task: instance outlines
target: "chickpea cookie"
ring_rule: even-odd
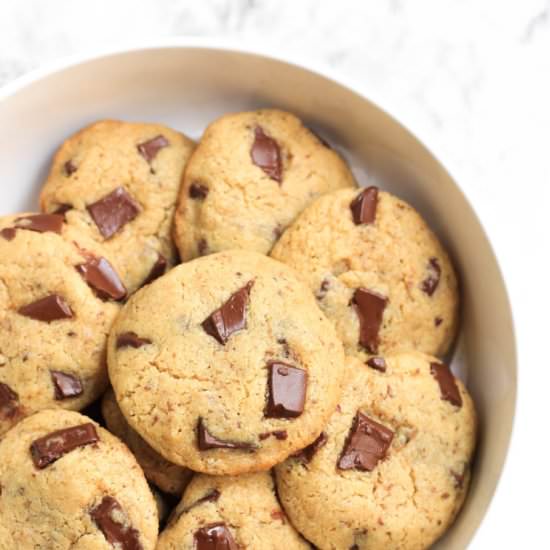
[[[62,215],[20,214],[0,218],[0,368],[0,435],[26,416],[40,410],[48,408],[82,409],[99,397],[107,386],[106,349],[108,333],[120,307],[117,301],[126,297],[126,289],[100,246],[77,229],[63,223]]]
[[[289,522],[277,499],[272,475],[266,472],[234,477],[221,477],[198,475],[194,478],[185,492],[182,500],[173,513],[168,525],[159,538],[157,550],[209,550],[213,549],[236,550],[240,548],[271,550],[305,550],[311,548],[309,544],[301,538]]]
[[[285,229],[307,205],[320,195],[336,189],[356,186],[353,176],[344,160],[323,141],[302,124],[294,115],[278,110],[265,110],[225,115],[209,125],[186,167],[175,216],[174,238],[183,261],[210,253],[236,248],[246,249],[267,254]]]
[[[315,443],[276,468],[277,483],[281,501],[294,526],[321,550],[370,549],[418,550],[427,548],[444,533],[453,521],[463,503],[469,484],[469,466],[475,446],[476,421],[473,403],[463,384],[453,376],[449,368],[434,358],[417,352],[406,352],[385,357],[377,357],[367,365],[355,358],[348,358],[347,383],[338,408]]]
[[[171,462],[203,473],[232,475],[268,469],[314,440],[332,413],[339,398],[345,366],[342,346],[331,324],[318,308],[312,295],[290,268],[261,254],[242,250],[233,250],[207,256],[181,265],[134,295],[121,310],[109,338],[108,351],[109,374],[117,401],[127,421],[154,449]]]
[[[159,276],[176,263],[177,255],[170,235],[174,210],[183,169],[194,146],[193,142],[183,135],[162,125],[105,120],[93,124],[81,130],[64,142],[55,155],[40,197],[42,210],[49,213],[64,213],[68,223],[77,227],[105,246],[109,255],[117,259],[122,280],[130,293]]]
[[[448,255],[419,214],[409,205],[391,194],[370,187],[361,191],[341,190],[325,195],[305,210],[274,247],[270,256],[293,267],[301,276],[315,295],[319,305],[328,318],[334,322],[347,354],[364,359],[374,355],[412,349],[442,357],[448,350],[456,334],[459,299],[456,276]]]
[[[0,440],[0,549],[32,550],[40,548],[55,550],[154,550],[157,541],[158,521],[156,504],[141,470],[131,453],[118,439],[83,415],[75,412],[59,410],[47,410],[38,413],[22,421]]]
[[[125,443],[130,449],[143,470],[146,478],[164,492],[180,496],[192,476],[192,472],[185,468],[171,463],[165,459],[146,443],[137,432],[129,426],[117,404],[113,391],[109,389],[102,398],[102,414],[108,429]]]

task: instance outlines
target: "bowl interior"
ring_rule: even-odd
[[[477,405],[480,427],[480,437],[469,496],[455,524],[440,543],[440,547],[451,549],[466,548],[486,511],[501,473],[510,437],[516,396],[516,359],[513,326],[505,289],[495,258],[478,219],[450,175],[419,141],[391,117],[371,102],[334,81],[298,66],[254,54],[220,49],[176,46],[130,51],[97,58],[55,72],[34,81],[3,99],[0,92],[0,149],[4,160],[0,164],[1,214],[36,208],[38,191],[54,151],[67,135],[99,117],[163,122],[198,139],[207,123],[225,112],[273,105],[295,112],[327,139],[348,158],[360,183],[376,180],[380,186],[407,200],[422,213],[450,251],[460,275],[463,296],[462,329],[452,359],[452,369],[465,379]]]

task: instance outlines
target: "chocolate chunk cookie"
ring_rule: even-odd
[[[109,255],[117,259],[121,278],[130,293],[159,276],[176,262],[176,252],[170,237],[173,214],[183,168],[193,148],[193,142],[181,134],[161,125],[105,120],[88,126],[66,140],[54,157],[50,172],[42,190],[40,200],[42,209],[47,213],[62,212],[68,223],[85,231],[98,242],[103,244]]]
[[[209,125],[186,168],[175,217],[174,237],[183,260],[227,249],[240,248],[267,254],[285,229],[305,207],[317,197],[329,191],[356,185],[352,174],[342,158],[304,126],[299,119],[292,114],[277,110],[260,110],[226,115]]]
[[[269,473],[259,473],[235,477],[218,477],[198,475],[193,479],[186,491],[181,502],[174,511],[168,526],[159,538],[157,550],[198,550],[219,549],[236,550],[242,548],[269,550],[306,550],[311,546],[300,537],[288,520],[277,499],[273,479]]]
[[[138,433],[129,426],[118,406],[113,392],[110,388],[103,397],[101,410],[108,429],[125,443],[130,449],[143,470],[147,479],[158,487],[164,492],[180,496],[183,492],[192,475],[190,470],[171,463],[163,458],[140,437]]]
[[[156,451],[172,462],[204,473],[232,475],[268,469],[315,439],[332,412],[339,398],[344,370],[343,350],[332,326],[320,311],[308,289],[287,266],[254,252],[235,250],[208,256],[179,266],[162,278],[136,293],[123,308],[111,332],[108,349],[109,374],[118,403],[128,422]]]
[[[126,290],[102,247],[89,238],[78,229],[64,224],[62,215],[26,214],[0,218],[0,363],[0,435],[25,416],[45,408],[62,408],[80,410],[99,397],[107,385],[106,352],[107,335],[120,306],[118,302],[126,296]]]
[[[86,417],[75,412],[49,410],[40,412],[22,421],[0,440],[0,548],[26,550],[41,548],[47,549],[112,550],[152,550],[156,546],[158,522],[156,505],[142,472],[132,455],[120,441]]]
[[[476,425],[474,406],[465,388],[438,359],[415,352],[387,356],[383,361],[384,370],[367,365],[355,358],[348,358],[347,383],[338,407],[315,445],[307,448],[276,468],[277,483],[282,503],[292,522],[300,532],[322,550],[356,549],[426,549],[446,531],[460,509],[468,489],[470,461],[474,450]]]
[[[295,268],[313,292],[321,309],[335,325],[347,353],[363,359],[400,350],[414,349],[441,357],[447,352],[456,332],[459,300],[455,273],[448,256],[437,239],[417,212],[403,201],[374,187],[361,190],[340,190],[323,196],[305,210],[274,247],[271,256]]]

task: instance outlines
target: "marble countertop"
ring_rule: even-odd
[[[462,0],[390,0],[375,2],[344,0],[321,2],[314,0],[203,0],[199,3],[182,0],[97,0],[85,3],[68,0],[1,0],[0,5],[0,86],[37,67],[67,55],[124,43],[169,36],[223,36],[272,45],[284,44],[286,50],[338,70],[370,89],[375,97],[387,98],[390,105],[400,105],[409,127],[437,146],[436,153],[446,158],[485,226],[492,241],[510,291],[518,333],[520,361],[520,395],[524,400],[517,418],[514,444],[498,494],[472,548],[525,546],[534,548],[547,546],[545,490],[550,490],[547,471],[548,451],[538,442],[545,439],[541,420],[549,417],[543,406],[550,383],[550,370],[540,345],[546,338],[550,305],[548,255],[550,187],[548,161],[550,149],[550,0],[524,0],[517,2]]]

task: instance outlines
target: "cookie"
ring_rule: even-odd
[[[456,332],[459,300],[456,277],[448,255],[421,217],[411,206],[391,194],[370,187],[360,191],[342,190],[323,196],[304,211],[298,219],[284,234],[272,251],[272,257],[293,267],[301,276],[315,295],[319,305],[328,318],[334,322],[347,354],[366,359],[373,355],[412,349],[442,357],[449,348]]]
[[[171,462],[204,473],[233,475],[267,469],[314,440],[330,416],[339,398],[344,370],[343,350],[332,326],[316,305],[312,295],[290,268],[255,252],[235,250],[207,256],[178,266],[165,276],[139,291],[125,305],[113,326],[108,345],[109,374],[117,401],[127,421],[154,449]]]
[[[25,416],[45,408],[60,408],[80,410],[100,396],[107,386],[106,351],[107,335],[120,307],[117,301],[125,298],[126,290],[111,263],[107,260],[101,247],[74,228],[66,225],[61,215],[20,214],[0,218],[0,362],[0,435]]]
[[[105,246],[108,255],[117,259],[122,280],[130,293],[162,274],[176,262],[176,251],[171,240],[171,224],[183,168],[193,148],[193,142],[181,134],[162,125],[104,120],[86,127],[65,141],[55,155],[40,197],[41,208],[47,213],[64,212],[68,223],[77,227]]]
[[[306,206],[319,196],[331,190],[356,186],[353,176],[341,157],[308,129],[292,114],[277,110],[265,110],[225,115],[208,126],[186,167],[175,217],[174,238],[183,261],[210,253],[236,248],[245,249],[267,254],[285,229]]]
[[[187,489],[182,500],[173,513],[168,526],[159,537],[157,550],[205,550],[217,548],[231,550],[242,548],[270,550],[306,550],[311,546],[300,537],[289,522],[277,499],[272,476],[264,472],[236,477],[219,477],[199,475],[194,478]]]
[[[469,464],[474,450],[476,425],[474,406],[465,388],[438,359],[415,352],[377,358],[376,364],[369,366],[355,358],[348,358],[347,383],[338,408],[315,443],[276,468],[277,483],[281,501],[294,526],[319,549],[425,549],[441,536],[453,521],[465,498],[469,481]]]
[[[0,548],[24,550],[41,548],[55,550],[67,549],[90,550],[153,550],[157,540],[158,521],[156,504],[140,468],[128,449],[116,438],[83,415],[71,411],[49,410],[40,412],[22,421],[0,440]]]
[[[105,394],[102,401],[102,413],[108,429],[125,443],[133,453],[142,468],[147,479],[163,491],[175,495],[181,495],[192,475],[192,471],[177,465],[173,464],[166,460],[147,444],[128,424],[118,406],[113,392],[110,388]]]

